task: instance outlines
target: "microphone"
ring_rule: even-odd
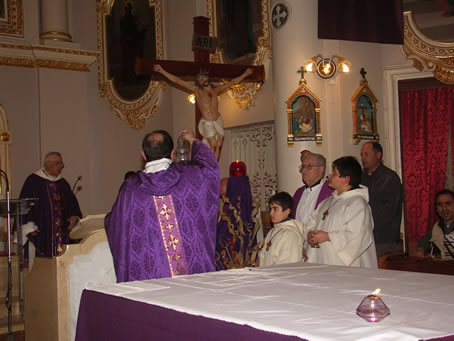
[[[8,265],[8,279],[6,300],[5,302],[7,307],[8,313],[8,340],[12,340],[12,264],[11,241],[11,229],[10,206],[10,194],[9,181],[8,176],[6,172],[0,169],[0,178],[4,177],[6,184],[6,192],[7,214],[7,243],[8,253],[7,257]]]
[[[0,169],[0,173],[2,177],[3,176],[5,178],[6,186],[6,192],[9,192],[9,181],[8,176],[6,172]]]
[[[82,176],[78,176],[77,179],[74,184],[72,188],[72,192],[74,193],[74,190],[77,184],[82,178]]]

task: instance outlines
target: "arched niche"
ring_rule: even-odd
[[[210,20],[210,36],[216,36],[218,40],[218,46],[215,54],[210,55],[210,62],[215,63],[245,64],[254,65],[264,65],[265,75],[267,75],[272,55],[270,39],[269,12],[268,0],[247,0],[234,2],[227,0],[207,0],[207,14]],[[226,93],[235,101],[240,109],[247,109],[253,102],[254,95],[260,90],[262,84],[242,83],[233,87]],[[243,23],[237,23],[239,26],[238,30],[233,30],[228,27],[228,21],[233,19]],[[233,4],[245,7],[241,9],[232,8]]]
[[[157,81],[151,81],[143,76],[136,76],[134,68],[135,62],[135,57],[162,59],[163,55],[162,30],[162,13],[161,0],[97,0],[97,22],[98,48],[100,52],[98,71],[98,83],[100,95],[106,98],[113,111],[133,128],[140,129],[144,127],[147,119],[154,116],[157,110],[165,84]]]

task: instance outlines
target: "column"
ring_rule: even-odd
[[[41,0],[40,4],[41,14],[41,29],[40,38],[43,39],[57,40],[60,41],[72,42],[72,38],[68,31],[68,21],[67,0]]]
[[[274,85],[274,102],[276,146],[277,179],[278,191],[288,191],[292,196],[296,189],[302,185],[301,176],[298,170],[300,163],[300,152],[304,149],[323,154],[321,146],[316,146],[315,141],[296,142],[292,145],[288,145],[287,140],[288,128],[286,100],[297,89],[301,75],[297,72],[306,60],[322,52],[322,43],[317,37],[317,0],[288,0],[284,2],[275,0],[271,2],[271,11],[276,3],[283,3],[289,8],[285,23],[278,28],[271,22],[271,33],[273,53],[272,65]],[[321,83],[314,74],[305,73],[305,77],[308,81],[308,85],[317,93],[320,93]],[[270,14],[272,19],[283,15],[281,11]]]

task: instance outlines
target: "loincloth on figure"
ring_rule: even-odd
[[[216,137],[216,135],[219,135],[224,136],[223,121],[221,116],[220,115],[216,121],[211,121],[203,119],[200,119],[200,121],[198,127],[200,133],[203,137],[203,142],[208,146],[210,146],[208,140],[208,138],[212,137]]]

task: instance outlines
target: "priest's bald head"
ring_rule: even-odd
[[[54,177],[60,175],[61,171],[63,170],[64,166],[63,160],[61,154],[58,152],[52,151],[54,152],[51,152],[47,153],[44,159],[44,168],[47,174]]]
[[[169,133],[163,130],[156,130],[151,133],[147,134],[144,138],[142,144],[142,154],[144,158],[147,162],[158,160],[164,158],[173,159],[173,153],[174,145],[173,140]]]

